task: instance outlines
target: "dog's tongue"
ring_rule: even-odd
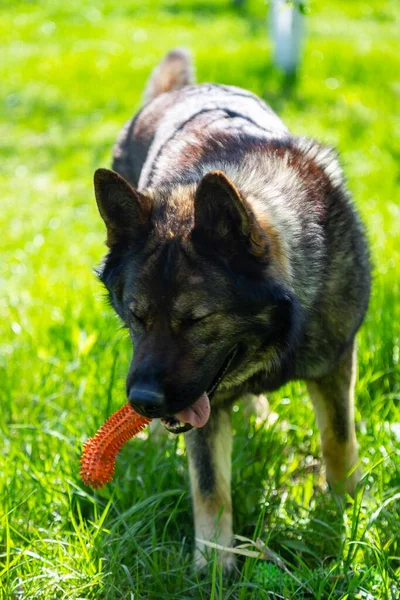
[[[178,420],[182,422],[187,423],[197,428],[201,428],[205,426],[209,418],[210,414],[210,402],[207,394],[203,393],[201,397],[197,400],[191,406],[176,414],[175,416]]]

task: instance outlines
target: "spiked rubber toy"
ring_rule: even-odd
[[[151,419],[141,416],[134,412],[130,405],[126,404],[112,415],[97,432],[94,437],[89,439],[84,445],[81,461],[80,475],[84,484],[93,488],[99,489],[112,480],[114,473],[117,454],[125,443],[144,429]]]

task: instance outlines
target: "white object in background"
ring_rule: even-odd
[[[271,35],[274,46],[274,61],[276,65],[284,70],[287,74],[295,72],[299,65],[300,61],[304,28],[304,16],[298,6],[292,6],[297,4],[296,0],[291,4],[284,0],[272,0],[270,14],[270,25]]]

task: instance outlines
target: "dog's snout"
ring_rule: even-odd
[[[133,409],[139,414],[153,418],[162,417],[164,413],[165,399],[163,392],[159,389],[151,385],[143,383],[131,385],[128,394],[128,399]]]

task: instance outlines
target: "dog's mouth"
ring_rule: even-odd
[[[161,419],[161,422],[168,431],[177,434],[186,432],[194,427],[201,428],[205,426],[209,419],[211,410],[210,399],[217,389],[227,372],[237,352],[236,345],[228,354],[212,383],[210,389],[202,394],[199,399],[190,406],[172,416],[168,416]]]

